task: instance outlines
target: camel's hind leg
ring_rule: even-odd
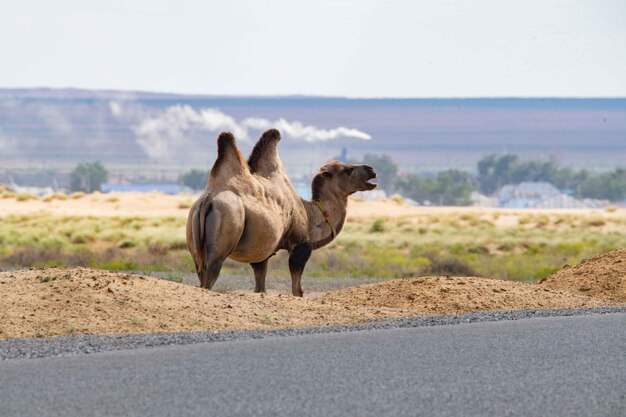
[[[301,297],[303,296],[303,292],[301,284],[301,278],[306,264],[312,252],[312,247],[310,242],[305,242],[295,246],[290,252],[289,263],[289,268],[292,280],[292,295]]]
[[[210,201],[210,210],[205,210],[206,215],[202,223],[201,211],[199,216],[192,214],[192,237],[195,249],[195,261],[198,267],[197,271],[200,282],[202,288],[211,289],[219,276],[223,262],[233,251],[237,245],[243,232],[245,218],[243,204],[233,193],[224,192],[219,194]]]
[[[202,288],[211,289],[219,277],[223,263],[227,257],[231,254],[237,243],[240,234],[235,233],[234,236],[227,233],[216,234],[216,243],[207,243],[204,248],[205,252],[205,258],[198,272],[200,283]]]
[[[220,257],[221,258],[207,259],[203,266],[198,273],[200,281],[200,285],[202,288],[211,289],[217,280],[221,271],[222,265],[225,259]]]
[[[269,258],[261,262],[255,263],[250,264],[253,268],[255,279],[255,293],[266,292],[265,281],[266,276],[267,272],[267,269]]]

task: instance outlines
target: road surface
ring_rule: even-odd
[[[39,359],[6,360],[0,362],[0,416],[7,416],[418,416],[626,416],[626,313],[542,318],[445,326],[348,332],[151,348]]]

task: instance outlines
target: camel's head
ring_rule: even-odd
[[[322,187],[331,191],[335,191],[345,195],[349,195],[359,191],[366,191],[371,190],[377,187],[376,183],[369,182],[377,176],[372,166],[359,164],[358,165],[346,164],[337,161],[333,161],[320,168],[320,173],[316,175],[313,182],[314,194],[316,194],[316,188]]]

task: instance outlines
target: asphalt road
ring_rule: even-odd
[[[540,318],[443,326],[336,333],[151,348],[39,359],[8,360],[0,362],[0,416],[279,416],[626,416],[626,313],[614,314]]]

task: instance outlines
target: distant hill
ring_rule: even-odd
[[[80,161],[99,160],[113,168],[164,174],[184,171],[194,167],[208,168],[215,157],[215,139],[219,130],[233,130],[247,153],[261,131],[270,126],[278,126],[283,133],[281,154],[287,168],[294,173],[308,173],[325,160],[340,153],[341,148],[347,147],[350,158],[359,158],[365,153],[386,153],[391,155],[405,171],[415,172],[450,168],[472,169],[479,158],[488,153],[508,152],[530,157],[555,157],[564,165],[602,170],[626,165],[626,99],[488,99],[357,99],[314,97],[237,97],[65,89],[0,89],[0,170],[40,167],[65,169]]]

